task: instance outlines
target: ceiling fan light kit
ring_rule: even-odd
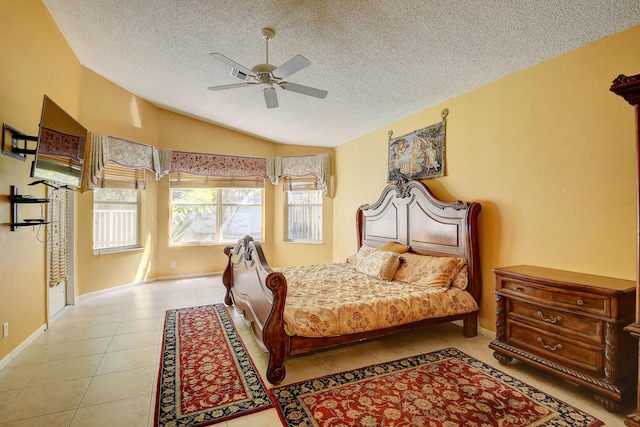
[[[328,92],[324,90],[289,82],[282,80],[312,64],[304,56],[298,55],[278,67],[269,64],[268,51],[268,47],[269,41],[275,37],[275,31],[270,28],[262,28],[262,36],[266,43],[266,58],[265,63],[255,65],[252,69],[247,68],[219,53],[211,53],[210,55],[217,60],[231,66],[231,75],[244,81],[240,83],[209,87],[208,89],[214,91],[223,90],[256,85],[261,85],[265,101],[267,108],[275,108],[279,106],[275,87],[279,87],[284,90],[322,99],[326,97]]]

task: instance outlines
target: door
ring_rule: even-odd
[[[50,192],[48,237],[47,241],[47,263],[48,267],[47,282],[47,316],[49,321],[55,318],[67,304],[74,304],[75,296],[73,271],[74,249],[73,241],[75,197],[73,191],[59,190],[54,190]]]

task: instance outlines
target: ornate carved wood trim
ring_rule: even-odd
[[[621,74],[613,82],[610,90],[614,93],[622,97],[635,108],[636,128],[636,162],[637,166],[636,173],[636,199],[637,203],[636,208],[637,225],[636,234],[636,256],[640,256],[640,225],[640,105],[640,74],[632,76],[628,76]],[[629,415],[624,423],[629,426],[640,426],[640,379],[639,377],[637,388],[638,392],[636,412]],[[638,301],[636,304],[636,323],[626,327],[625,331],[629,332],[635,337],[640,337],[640,302],[640,292],[637,292]],[[636,268],[636,287],[640,287],[640,263],[637,259]],[[638,362],[640,363],[640,357]]]
[[[614,80],[610,89],[611,91],[624,98],[630,105],[636,106],[640,104],[640,74],[633,76],[628,76],[621,74]]]

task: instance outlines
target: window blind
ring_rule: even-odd
[[[182,173],[175,173],[170,175],[170,187],[173,188],[264,188],[264,179],[259,177],[253,178],[216,178],[208,176],[204,176]]]
[[[104,188],[135,189],[145,189],[146,185],[145,180],[145,170],[141,168],[132,168],[124,167],[110,161],[107,165],[97,183],[95,187]]]
[[[308,177],[306,178],[300,178],[286,177],[283,181],[283,192],[294,191],[303,191],[320,190],[321,188],[316,179]]]

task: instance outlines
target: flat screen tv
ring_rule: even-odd
[[[84,158],[87,135],[87,129],[73,118],[46,95],[44,97],[36,149],[35,159],[32,164],[31,173],[32,178],[45,181],[58,186],[66,186],[70,188],[81,188]]]

